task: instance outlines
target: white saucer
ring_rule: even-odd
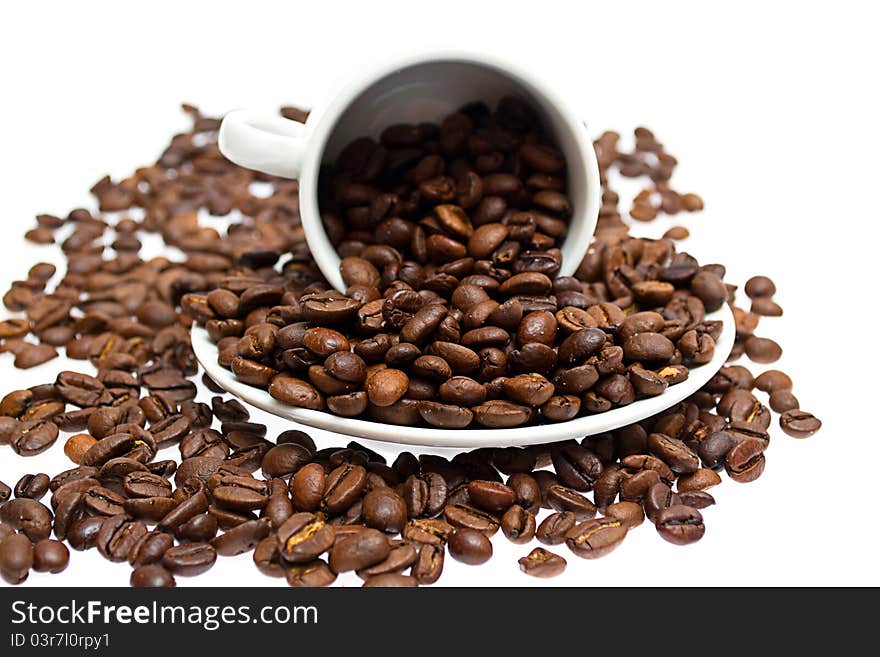
[[[699,390],[725,363],[731,351],[735,337],[734,319],[728,305],[724,304],[720,310],[707,315],[707,320],[717,320],[723,322],[723,329],[712,359],[709,363],[690,370],[689,378],[684,382],[671,386],[661,395],[644,399],[600,414],[578,417],[570,421],[503,429],[450,429],[404,426],[341,417],[325,412],[288,406],[272,398],[267,391],[239,382],[231,371],[217,364],[217,348],[210,340],[204,328],[194,326],[192,330],[192,344],[195,354],[209,376],[219,385],[238,398],[258,408],[296,423],[354,437],[399,444],[435,447],[465,448],[518,446],[546,443],[587,436],[615,429],[638,421],[667,409]]]

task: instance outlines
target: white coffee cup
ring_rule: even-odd
[[[219,148],[227,158],[243,167],[282,177],[298,179],[301,221],[311,253],[327,281],[340,291],[346,290],[339,269],[340,259],[324,230],[318,203],[318,178],[322,163],[331,163],[349,142],[364,135],[378,137],[383,129],[393,124],[438,121],[465,104],[479,99],[492,107],[504,96],[517,96],[535,107],[544,127],[566,157],[567,192],[573,207],[568,233],[562,246],[563,262],[560,275],[573,275],[587,250],[596,224],[601,201],[600,177],[595,152],[584,123],[560,96],[548,89],[536,76],[486,55],[453,52],[414,55],[354,76],[354,81],[323,106],[313,109],[304,125],[273,113],[236,109],[225,116],[220,127]]]

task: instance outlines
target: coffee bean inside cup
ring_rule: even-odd
[[[561,249],[572,213],[566,158],[532,106],[517,98],[503,98],[493,108],[477,100],[434,122],[393,125],[353,140],[322,171],[318,198],[326,231],[341,258],[340,271],[346,290],[332,290],[312,271],[292,263],[279,274],[227,276],[202,304],[197,293],[181,299],[196,322],[205,326],[218,346],[218,361],[246,384],[261,387],[280,403],[361,419],[448,429],[513,427],[558,422],[599,413],[657,395],[687,378],[690,369],[712,361],[721,326],[705,317],[728,299],[723,267],[701,266],[667,239],[648,241],[602,230],[576,276],[560,277]],[[745,346],[771,359],[770,345]]]

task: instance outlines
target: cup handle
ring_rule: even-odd
[[[282,117],[274,113],[245,110],[235,110],[228,113],[223,119],[219,130],[218,145],[221,152],[227,159],[243,167],[286,178],[297,178],[300,173],[307,140],[304,135],[306,125]]]

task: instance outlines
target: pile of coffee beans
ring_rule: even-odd
[[[245,383],[267,389],[271,397],[290,405],[403,425],[426,424],[447,429],[516,427],[531,422],[562,422],[584,414],[600,413],[657,394],[688,377],[689,368],[711,361],[722,323],[706,319],[706,313],[718,310],[730,295],[721,265],[701,266],[690,254],[676,253],[672,240],[647,241],[622,235],[599,241],[574,277],[560,277],[561,250],[573,206],[566,194],[565,157],[545,136],[534,110],[519,100],[504,97],[494,113],[483,103],[471,103],[438,124],[394,125],[383,131],[378,142],[368,137],[355,139],[323,173],[321,205],[325,226],[340,255],[345,294],[327,288],[323,281],[302,287],[300,270],[227,277],[214,292],[184,294],[182,305],[218,345],[218,361]]]
[[[752,481],[763,473],[773,409],[784,432],[801,439],[820,428],[820,420],[799,408],[790,377],[775,369],[755,376],[744,366],[728,363],[701,391],[657,416],[608,433],[546,446],[473,450],[451,458],[402,452],[392,463],[360,443],[319,448],[305,432],[293,430],[274,436],[207,377],[201,380],[217,396],[201,400],[188,329],[200,318],[214,331],[242,331],[219,339],[221,355],[248,360],[245,376],[265,374],[262,352],[288,326],[309,321],[294,352],[308,376],[319,365],[322,385],[366,382],[386,371],[412,372],[418,359],[436,357],[451,368],[456,359],[385,343],[380,331],[348,338],[330,309],[369,305],[374,290],[382,290],[380,317],[399,336],[424,307],[444,309],[438,325],[449,331],[461,299],[410,306],[384,303],[400,291],[389,277],[395,262],[367,259],[366,234],[345,239],[365,242],[354,270],[371,274],[345,297],[329,292],[305,246],[298,219],[297,184],[239,169],[221,157],[216,145],[217,121],[188,106],[194,129],[176,136],[157,162],[116,183],[107,177],[93,187],[100,212],[76,209],[64,217],[40,215],[26,239],[47,245],[59,240],[67,270],[36,263],[2,298],[8,309],[22,314],[0,322],[0,351],[12,353],[17,367],[34,367],[65,351],[69,358],[90,362],[89,372],[57,371],[45,383],[0,397],[0,441],[21,456],[36,456],[61,441],[72,468],[57,474],[25,474],[11,486],[0,482],[0,576],[10,583],[22,583],[31,571],[59,572],[67,568],[71,552],[95,548],[109,561],[129,563],[132,586],[174,586],[176,578],[204,574],[220,557],[250,553],[258,571],[297,586],[328,586],[341,572],[354,571],[369,586],[424,586],[440,578],[446,555],[469,565],[491,560],[494,533],[524,547],[519,569],[538,578],[560,575],[567,560],[544,547],[527,547],[533,540],[587,559],[610,553],[647,516],[661,537],[675,544],[693,543],[705,532],[701,511],[715,502],[708,490],[727,476],[737,482]],[[617,210],[618,197],[606,184],[611,167],[649,178],[666,195],[673,162],[640,128],[636,155],[618,152],[618,136],[608,132],[595,142],[606,186],[596,243],[575,278],[543,292],[511,292],[498,307],[516,300],[525,316],[545,309],[565,338],[551,346],[507,334],[515,353],[550,347],[559,363],[541,373],[541,359],[525,352],[513,366],[514,376],[538,374],[555,389],[555,370],[573,371],[564,342],[580,332],[604,341],[587,359],[602,380],[620,375],[595,396],[619,404],[612,390],[624,389],[647,352],[629,358],[617,341],[641,313],[648,333],[676,344],[668,367],[680,367],[691,339],[668,332],[706,303],[706,289],[728,304],[734,297],[719,265],[702,266],[672,248],[671,241],[633,238]],[[771,313],[775,285],[762,277],[751,279],[746,291],[753,300],[751,311],[736,309],[737,346],[732,361],[744,353],[759,363],[778,358],[779,347],[754,335],[761,315]],[[457,158],[470,156],[482,183],[496,158],[469,144],[498,129],[518,130],[505,116],[512,106],[490,115],[471,106],[446,131],[473,125],[464,150],[440,157],[450,173]],[[491,300],[516,273],[510,263],[509,275],[447,271],[430,259],[419,266],[426,281],[458,281],[453,289],[423,287],[439,297],[471,284]],[[485,404],[496,400],[501,418],[514,406],[547,420],[548,410],[528,385],[483,385]],[[373,408],[387,409],[399,404],[397,374],[385,374],[362,390]],[[646,281],[669,282],[675,289],[671,301],[637,312],[636,284]],[[351,182],[380,185],[400,173],[387,160],[411,137],[398,128],[381,145],[386,151],[378,177]],[[287,374],[275,387],[306,400],[313,393],[329,401],[358,391],[320,392],[318,385]],[[473,385],[441,387],[455,377],[479,378],[451,370],[448,377],[406,375],[409,400],[421,379],[442,394],[468,394]],[[141,259],[141,236],[153,232],[185,257]],[[591,324],[572,331],[557,315],[560,296],[575,314]],[[445,229],[404,218],[430,237]],[[696,347],[712,337],[695,323]],[[499,284],[474,285],[466,276],[485,276]],[[403,246],[397,276],[413,252]],[[283,114],[302,121],[304,113],[286,107]],[[418,128],[419,139],[431,141],[431,128]],[[226,217],[229,227],[221,235],[216,217]],[[685,193],[682,207],[702,205]],[[546,155],[553,147],[528,137]],[[421,351],[437,341],[408,343]],[[769,394],[769,409],[756,394]],[[521,151],[502,151],[502,160]]]

